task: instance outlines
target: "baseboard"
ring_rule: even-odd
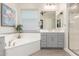
[[[78,56],[75,54],[67,48],[64,48],[64,50],[72,56]]]

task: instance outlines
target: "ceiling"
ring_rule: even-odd
[[[21,8],[21,9],[30,9],[31,8],[31,9],[40,9],[40,10],[46,10],[44,9],[46,6],[48,8],[50,7],[51,9],[54,8],[54,6],[57,6],[58,4],[55,3],[49,4],[48,3],[18,3],[16,5],[18,8]],[[52,5],[53,7],[51,7]],[[55,7],[55,8],[57,8]],[[47,6],[48,6],[48,7]]]

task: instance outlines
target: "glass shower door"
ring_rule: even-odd
[[[71,3],[69,5],[69,49],[70,49],[75,53],[78,55],[79,55],[79,4]]]

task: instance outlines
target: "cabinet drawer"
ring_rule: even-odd
[[[42,33],[41,36],[41,40],[46,40],[46,34]]]
[[[42,39],[41,41],[46,41],[46,39]]]
[[[64,33],[57,33],[57,35],[61,35],[60,36],[64,35]]]
[[[57,33],[57,36],[64,36],[64,33]]]
[[[56,43],[60,44],[64,44],[64,42],[62,41],[60,41]]]
[[[65,45],[63,43],[59,43],[56,45]]]
[[[47,44],[47,47],[50,48],[56,48],[58,46],[55,44]]]
[[[46,33],[41,33],[41,36],[46,36]]]
[[[41,43],[40,47],[41,45],[41,48],[46,47],[47,47],[45,43]]]
[[[64,36],[57,36],[57,37],[59,41],[64,40]]]
[[[47,33],[47,36],[53,36],[53,37],[57,36],[57,33]]]
[[[46,43],[41,43],[41,45],[46,45]]]
[[[46,44],[46,41],[41,41],[41,44]]]
[[[63,48],[65,46],[63,44],[59,44],[57,47]]]
[[[59,39],[56,41],[60,42],[64,42],[64,39],[59,40]]]
[[[57,47],[57,41],[54,39],[48,39],[47,42],[47,47],[52,47],[50,48]]]

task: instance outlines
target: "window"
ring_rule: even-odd
[[[33,10],[21,10],[21,15],[20,24],[24,25],[23,26],[23,30],[27,32],[30,32],[39,31],[39,25],[40,15],[39,11]]]

